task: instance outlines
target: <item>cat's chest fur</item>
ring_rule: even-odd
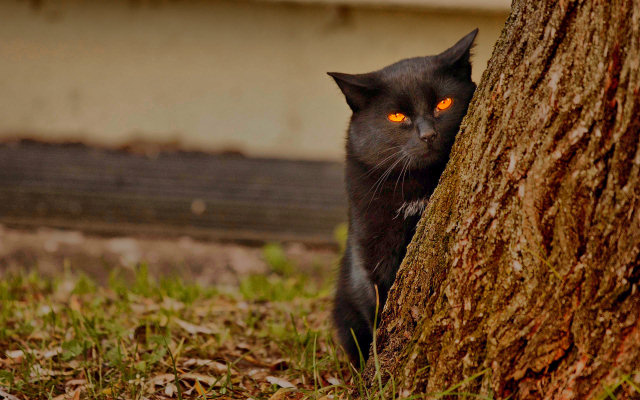
[[[381,174],[369,174],[366,167],[354,160],[347,160],[346,175],[348,185],[350,213],[350,233],[353,238],[352,242],[360,247],[359,256],[362,262],[367,268],[372,281],[386,291],[395,277],[395,271],[404,256],[408,244],[412,238],[417,223],[429,197],[436,185],[444,165],[433,166],[428,170],[396,176],[390,176],[383,182],[379,182]]]
[[[397,218],[401,218],[400,217],[405,219],[412,216],[421,215],[425,208],[428,202],[428,198],[424,197],[422,198],[409,201],[406,201],[398,208],[396,216]]]

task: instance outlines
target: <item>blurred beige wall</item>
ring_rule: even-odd
[[[250,154],[291,158],[342,159],[345,128],[349,117],[347,105],[326,71],[367,72],[403,58],[440,52],[477,26],[480,30],[474,60],[474,79],[478,82],[506,17],[507,10],[433,10],[417,7],[382,7],[358,4],[295,3],[236,1],[135,2],[122,0],[46,2],[36,9],[28,1],[0,1],[0,139],[23,137],[51,140],[76,140],[115,147],[132,141],[175,142],[184,148],[211,151],[234,149]]]

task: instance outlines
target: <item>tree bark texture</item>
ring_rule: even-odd
[[[385,382],[392,378],[400,394],[433,393],[464,381],[456,390],[509,399],[589,399],[612,390],[619,399],[640,397],[628,381],[640,383],[640,0],[545,0],[539,1],[515,0],[509,17],[456,140],[449,165],[429,203],[388,298],[377,334],[377,356]],[[371,357],[364,373],[372,387],[377,387],[375,358]],[[480,372],[476,379],[464,380]]]

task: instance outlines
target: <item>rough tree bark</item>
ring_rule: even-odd
[[[474,98],[453,149],[452,158],[424,214],[385,306],[377,341],[378,358],[384,381],[392,377],[398,391],[404,395],[439,391],[481,372],[456,390],[513,399],[588,399],[612,389],[619,398],[640,398],[626,378],[640,387],[640,79],[640,0],[545,0],[539,1],[515,0],[508,20]],[[373,356],[364,373],[372,387],[378,387]]]

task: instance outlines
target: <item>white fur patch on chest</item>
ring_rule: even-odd
[[[428,203],[427,197],[422,199],[415,200],[403,203],[401,207],[397,210],[396,218],[402,215],[404,219],[405,219],[411,216],[417,215],[422,213],[426,207]]]

